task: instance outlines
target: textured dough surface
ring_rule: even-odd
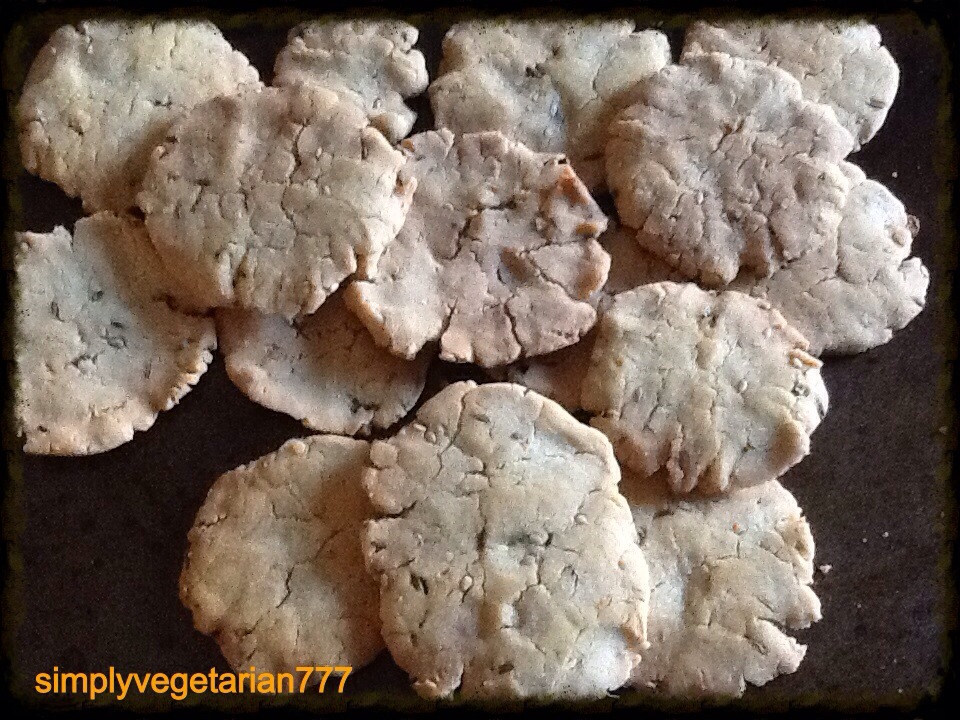
[[[849,183],[837,164],[852,150],[853,140],[829,108],[803,98],[800,83],[785,71],[759,62],[714,53],[689,58],[685,64],[670,66],[640,84],[637,103],[623,112],[611,125],[607,154],[608,179],[622,223],[636,229],[639,243],[687,275],[711,287],[730,283],[741,270],[763,276],[826,243],[837,231]]]
[[[857,147],[871,139],[883,124],[896,95],[899,83],[899,69],[893,57],[882,44],[880,33],[874,25],[861,21],[832,20],[828,22],[801,20],[770,22],[733,21],[721,24],[694,22],[687,31],[681,61],[705,52],[722,52],[732,56],[765,62],[785,70],[800,81],[806,98],[832,107],[841,125],[855,138]]]
[[[575,344],[552,353],[524,359],[507,367],[505,377],[509,381],[523,385],[557,402],[571,412],[581,409],[581,387],[589,367],[595,336],[595,329]],[[663,261],[640,247],[630,229],[612,224],[598,240],[610,256],[611,260],[607,282],[592,297],[600,315],[616,295],[642,285],[667,280],[682,281],[680,274]]]
[[[621,487],[633,511],[650,575],[651,590],[648,624],[649,645],[631,680],[631,686],[687,698],[742,695],[747,684],[762,685],[779,675],[796,671],[807,649],[786,633],[805,627],[821,619],[820,602],[810,587],[813,579],[814,543],[810,528],[793,496],[777,480],[737,490],[722,498],[686,500],[672,496],[664,483],[632,478],[625,474]]]
[[[20,148],[26,170],[59,185],[70,197],[81,197],[86,211],[123,210],[136,206],[136,196],[151,150],[162,142],[172,121],[183,112],[208,99],[259,84],[259,75],[242,54],[234,50],[211,22],[191,20],[139,22],[95,20],[59,28],[39,52],[29,71],[17,111]]]
[[[339,294],[326,302],[316,313],[289,321],[280,316],[233,309],[221,309],[217,314],[218,334],[229,378],[251,399],[271,409],[291,415],[313,430],[352,435],[390,426],[408,413],[422,393],[430,357],[424,354],[411,361],[397,358],[378,346],[357,318],[347,310]]]
[[[287,88],[265,88],[216,99],[197,106],[174,124],[163,145],[154,151],[139,199],[151,237],[167,265],[189,280],[196,296],[190,300],[204,306],[234,306],[290,317],[313,312],[351,273],[368,270],[402,226],[415,185],[397,182],[405,157],[390,145],[359,108],[328,90],[301,85]]]
[[[909,257],[913,240],[919,228],[917,219],[907,214],[901,202],[882,184],[866,178],[860,168],[845,162],[841,167],[854,184],[844,208],[837,236],[826,245],[763,279],[739,278],[730,287],[768,299],[809,341],[811,354],[855,354],[888,342],[895,331],[904,328],[924,308],[929,282],[929,272],[920,259]]]
[[[372,661],[382,649],[377,583],[364,572],[360,536],[372,510],[361,483],[361,471],[369,456],[369,443],[355,439],[320,435],[286,442],[277,451],[222,475],[213,485],[188,535],[189,547],[180,580],[180,599],[191,610],[197,630],[215,637],[227,661],[236,671],[248,671],[251,664],[259,671],[296,673],[297,666],[352,666],[356,670]]]
[[[809,453],[810,437],[827,410],[827,394],[820,372],[821,362],[806,353],[807,342],[769,303],[735,291],[709,292],[689,283],[662,282],[617,295],[602,319],[581,396],[584,407],[596,416],[590,422],[610,437],[620,462],[646,478],[663,471],[675,492],[721,493],[735,487],[754,485],[776,478]]]
[[[303,83],[320,85],[355,103],[364,110],[373,126],[380,130],[392,143],[410,134],[417,114],[405,104],[404,99],[420,94],[427,89],[428,77],[424,57],[420,51],[413,49],[419,34],[415,27],[397,20],[310,21],[290,31],[287,45],[279,52],[275,63],[273,84],[279,86]]]
[[[519,357],[549,352],[574,343],[595,324],[596,314],[588,299],[605,282],[610,259],[596,239],[608,224],[603,213],[562,156],[534,152],[496,132],[470,134],[456,137],[446,129],[418,134],[401,143],[408,158],[400,179],[417,187],[407,220],[395,242],[387,248],[371,280],[351,283],[345,298],[380,344],[401,357],[413,357],[426,343],[439,340],[441,358],[490,366],[507,364]]]
[[[73,234],[59,226],[50,234],[18,233],[14,257],[17,281],[13,331],[17,373],[15,411],[26,453],[81,455],[107,451],[132,439],[134,432],[151,428],[159,412],[174,407],[206,371],[217,343],[213,321],[174,310],[168,302],[169,281],[141,223],[129,217],[103,212],[77,221]]]
[[[601,22],[541,21],[472,21],[455,24],[444,38],[441,74],[430,86],[430,97],[437,125],[461,133],[495,130],[540,152],[565,153],[579,176],[592,189],[605,185],[603,156],[607,127],[617,112],[630,104],[638,82],[672,62],[666,35],[654,30],[634,32],[635,24],[627,19]]]
[[[446,697],[459,689],[462,697],[492,700],[599,698],[626,682],[642,649],[648,587],[646,570],[627,503],[617,489],[619,470],[607,438],[578,422],[555,403],[517,385],[463,382],[450,385],[421,407],[414,422],[388,441],[374,443],[364,483],[381,518],[369,523],[364,542],[369,569],[381,577],[381,613],[384,638],[395,661],[413,677],[415,690],[424,697]]]

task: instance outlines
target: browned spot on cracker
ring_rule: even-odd
[[[573,204],[578,205],[585,205],[589,203],[591,198],[588,192],[583,184],[569,165],[563,167],[557,181],[557,185],[560,189],[567,200]]]
[[[604,227],[600,223],[592,222],[581,222],[576,228],[576,233],[582,235],[590,237],[596,237],[603,231]]]

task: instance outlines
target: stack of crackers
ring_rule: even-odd
[[[777,479],[805,457],[829,403],[820,357],[863,352],[888,341],[923,309],[930,275],[910,249],[919,225],[888,190],[846,159],[879,131],[898,88],[899,69],[873,26],[861,21],[696,22],[689,27],[677,62],[663,33],[623,20],[474,20],[449,28],[438,75],[430,82],[415,27],[398,20],[313,21],[292,29],[269,86],[211,22],[95,20],[58,29],[34,60],[16,111],[25,168],[82,200],[86,216],[71,229],[17,235],[16,414],[26,453],[77,455],[109,451],[147,429],[199,381],[219,344],[230,378],[251,400],[294,417],[316,433],[216,479],[191,531],[179,592],[200,631],[214,636],[233,668],[291,672],[303,666],[363,667],[386,648],[422,697],[488,701],[590,700],[621,689],[687,698],[733,696],[798,669],[806,649],[790,634],[822,616],[813,583],[814,537],[796,501]],[[422,402],[428,367],[440,361],[480,366],[491,382],[456,381]],[[436,128],[410,136],[416,117],[406,100],[428,91]]]

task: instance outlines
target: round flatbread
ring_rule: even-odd
[[[681,63],[696,55],[709,52],[722,52],[732,56],[761,61],[785,70],[800,81],[806,98],[832,107],[841,125],[855,138],[857,148],[871,139],[883,124],[896,95],[899,82],[899,68],[888,50],[882,45],[880,33],[875,26],[860,20],[832,20],[828,21],[799,20],[774,22],[734,21],[718,24],[695,21],[687,30]]]
[[[918,219],[907,214],[901,202],[883,184],[867,179],[861,170],[850,163],[843,163],[841,167],[853,183],[836,237],[816,252],[811,253],[762,279],[738,278],[731,287],[769,300],[809,341],[811,354],[854,354],[882,345],[917,316],[924,307],[930,278],[927,269],[919,258],[909,257],[913,240],[919,229]]]
[[[494,700],[598,698],[626,683],[642,650],[648,585],[646,571],[627,503],[617,490],[620,472],[607,439],[578,422],[558,405],[517,385],[462,382],[450,385],[419,409],[417,420],[388,441],[374,443],[364,482],[376,509],[383,517],[369,524],[364,540],[369,570],[380,576],[383,635],[395,661],[413,677],[415,691],[427,698],[448,697],[458,689],[462,698]]]
[[[769,303],[734,291],[711,293],[689,283],[662,282],[617,295],[602,319],[581,396],[584,408],[595,415],[591,423],[610,437],[620,461],[645,478],[663,472],[675,492],[721,493],[738,486],[748,486],[775,479],[810,452],[810,436],[827,410],[827,394],[820,372],[821,362],[806,353],[807,342]]]
[[[506,364],[520,357],[545,353],[574,343],[595,324],[596,314],[588,299],[605,281],[610,259],[595,240],[605,228],[607,219],[562,156],[536,153],[496,132],[457,136],[446,130],[417,134],[402,143],[407,160],[400,179],[417,187],[408,218],[395,242],[386,250],[370,280],[351,283],[346,300],[380,344],[401,357],[414,357],[427,342],[439,340],[441,358],[490,366]]]
[[[691,278],[713,287],[731,282],[741,270],[762,276],[820,247],[835,236],[850,183],[837,164],[852,150],[853,140],[829,108],[803,98],[800,83],[785,71],[762,63],[716,53],[691,57],[685,64],[670,66],[640,84],[637,103],[626,110],[611,124],[607,155],[608,179],[622,222],[637,230],[637,241]]]
[[[632,687],[690,699],[742,695],[747,684],[762,685],[781,674],[796,672],[807,648],[786,633],[805,627],[821,619],[820,602],[812,590],[814,543],[810,528],[793,496],[777,480],[737,490],[722,498],[691,500],[671,496],[666,484],[624,476],[621,488],[632,509],[650,575],[651,590],[648,621],[648,646],[631,680]]]
[[[162,142],[172,121],[185,111],[215,96],[237,92],[240,88],[259,85],[259,75],[242,54],[234,50],[212,23],[200,20],[152,21],[93,20],[59,28],[37,55],[26,78],[16,117],[22,159],[27,170],[60,186],[70,197],[81,197],[86,211],[109,210],[121,211],[136,206],[135,199],[151,150]]]
[[[15,298],[13,347],[16,361],[15,414],[26,452],[59,455],[83,455],[110,450],[132,439],[134,432],[151,428],[159,412],[174,407],[206,371],[217,343],[213,320],[182,313],[169,305],[170,282],[140,222],[130,217],[104,212],[77,221],[73,234],[59,226],[50,234],[18,233],[14,256],[17,284]]]
[[[302,83],[322,86],[357,104],[367,115],[372,125],[378,129],[393,143],[409,135],[417,115],[404,103],[404,99],[420,94],[426,90],[429,81],[424,58],[421,52],[413,49],[419,34],[417,28],[398,20],[348,20],[344,21],[316,21],[303,24],[291,30],[287,44],[276,57],[273,85],[280,86]]]
[[[281,316],[267,316],[244,310],[222,309],[217,312],[218,334],[229,378],[252,400],[274,410],[289,414],[313,430],[352,435],[389,427],[409,412],[423,391],[430,358],[426,353],[410,361],[399,358],[378,347],[358,319],[347,310],[339,293],[326,302],[316,313],[289,321]]]
[[[557,402],[571,412],[583,409],[580,397],[583,378],[587,375],[595,337],[595,330],[589,333],[576,344],[549,354],[523,359],[506,368],[505,379],[523,385]],[[612,225],[598,240],[611,257],[609,274],[605,285],[593,294],[591,300],[601,314],[616,295],[642,285],[667,280],[683,280],[679,273],[662,260],[641,248],[635,240],[633,231],[621,226]]]
[[[287,316],[312,313],[352,272],[367,270],[401,229],[415,185],[397,180],[405,159],[368,121],[362,110],[327,90],[300,85],[286,88],[265,88],[217,98],[195,107],[172,127],[165,141],[153,154],[139,199],[150,235],[165,263],[189,282],[197,305],[238,307]]]
[[[444,37],[441,75],[430,85],[430,97],[437,125],[461,133],[496,130],[538,152],[565,153],[585,185],[594,189],[604,186],[604,149],[607,127],[617,112],[629,105],[638,82],[672,62],[667,37],[654,29],[635,32],[634,21],[481,21],[456,23]]]
[[[247,671],[252,664],[258,671],[295,673],[298,680],[303,676],[297,667],[350,666],[356,670],[372,661],[382,651],[377,584],[364,571],[359,534],[372,511],[360,481],[361,470],[368,458],[369,444],[360,440],[320,435],[286,442],[277,451],[223,475],[214,483],[188,535],[189,547],[180,579],[180,599],[191,610],[197,630],[215,637],[227,661],[236,671]]]

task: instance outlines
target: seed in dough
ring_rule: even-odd
[[[571,413],[581,409],[581,387],[588,370],[596,332],[595,328],[577,343],[552,353],[523,359],[507,367],[503,379],[523,385],[557,402]],[[591,297],[600,315],[617,294],[646,284],[667,280],[682,281],[680,274],[663,261],[640,247],[631,230],[612,224],[599,239],[600,243],[612,259],[606,284]]]
[[[585,409],[595,415],[591,423],[610,437],[620,462],[645,477],[664,472],[674,492],[715,494],[777,478],[809,453],[810,437],[827,410],[827,394],[820,372],[821,362],[806,353],[807,341],[767,302],[733,291],[714,293],[688,283],[661,282],[618,295],[602,318],[581,397]]]
[[[15,298],[13,346],[16,360],[15,415],[26,453],[61,455],[84,455],[110,450],[132,439],[134,432],[151,428],[159,412],[173,408],[206,371],[217,343],[213,320],[177,311],[168,302],[170,282],[140,222],[128,216],[104,212],[78,220],[72,234],[62,226],[47,234],[18,233],[14,257],[17,285]]]
[[[291,30],[287,44],[278,55],[275,63],[273,85],[280,86],[302,83],[322,86],[357,104],[367,114],[371,124],[378,129],[393,143],[409,135],[417,115],[405,104],[404,99],[424,93],[429,81],[424,58],[421,52],[413,49],[419,34],[417,28],[398,20],[348,20],[344,21],[317,21],[305,23]]]
[[[359,535],[373,512],[360,481],[361,471],[369,456],[368,442],[343,437],[318,435],[289,441],[273,453],[224,474],[214,483],[188,535],[189,548],[180,579],[180,596],[200,632],[214,636],[229,664],[237,671],[247,671],[252,664],[258,671],[295,673],[296,683],[303,675],[297,667],[351,666],[356,670],[372,661],[382,651],[377,583],[365,573]]]
[[[188,109],[211,98],[260,84],[258,73],[240,52],[235,51],[211,22],[195,20],[161,21],[118,21],[96,20],[59,28],[39,52],[30,69],[17,110],[17,125],[22,159],[27,170],[60,186],[70,197],[81,197],[85,211],[111,210],[122,211],[133,207],[151,150],[161,143],[172,121]]]
[[[637,242],[691,278],[713,288],[731,282],[741,270],[762,276],[824,245],[836,234],[850,183],[837,164],[852,150],[853,140],[829,108],[803,98],[800,83],[785,71],[761,63],[716,53],[690,57],[685,64],[670,66],[640,84],[637,103],[623,112],[611,125],[607,154],[608,179],[622,222],[637,230]]]
[[[426,698],[446,698],[458,690],[464,699],[569,699],[601,697],[628,681],[644,643],[648,575],[627,504],[618,491],[619,469],[607,438],[577,421],[554,402],[516,385],[461,382],[450,385],[420,408],[416,420],[388,441],[376,442],[371,449],[372,468],[365,471],[364,484],[380,517],[367,525],[364,544],[369,570],[380,577],[383,637],[395,661],[412,676],[415,690]]]
[[[867,178],[857,166],[844,162],[841,167],[853,183],[836,237],[820,249],[759,280],[746,277],[738,278],[731,287],[769,300],[809,341],[811,354],[855,354],[883,344],[916,317],[924,307],[929,283],[929,272],[918,257],[909,257],[913,240],[919,229],[918,219],[907,214],[901,202],[883,185]]]
[[[807,651],[787,631],[805,628],[821,619],[820,601],[812,590],[814,543],[810,528],[794,497],[777,481],[735,490],[722,498],[689,500],[672,496],[664,483],[625,476],[621,488],[631,507],[649,568],[651,588],[648,625],[649,645],[631,679],[632,687],[690,699],[742,695],[747,684],[762,685],[779,675],[795,672]]]
[[[893,57],[882,44],[878,28],[861,20],[840,20],[822,21],[800,20],[769,22],[733,21],[721,24],[694,22],[687,31],[681,62],[701,53],[722,52],[732,56],[765,62],[787,71],[800,81],[805,98],[827,105],[833,109],[840,123],[856,140],[855,150],[870,140],[883,124],[896,95],[899,83],[899,69]]]
[[[316,313],[289,321],[281,316],[267,316],[249,311],[222,308],[217,314],[218,334],[229,378],[251,399],[271,409],[291,415],[313,430],[352,435],[389,427],[409,412],[423,391],[430,358],[425,353],[411,361],[397,358],[378,346],[357,318],[347,310],[339,293],[327,301]]]
[[[443,360],[491,366],[507,364],[519,357],[546,353],[574,343],[595,324],[596,314],[588,299],[606,280],[610,258],[595,240],[606,227],[606,217],[562,156],[534,152],[494,131],[456,136],[446,129],[418,134],[402,142],[408,160],[400,175],[403,182],[417,187],[408,218],[395,242],[387,249],[371,279],[352,283],[345,298],[380,344],[401,357],[413,358],[427,343],[438,340]]]
[[[397,180],[405,158],[368,121],[362,110],[327,90],[300,85],[286,88],[266,88],[218,98],[197,106],[174,124],[163,145],[154,151],[139,199],[150,235],[167,266],[190,281],[196,305],[233,306],[289,317],[312,313],[351,273],[368,271],[402,226],[415,185]]]
[[[441,74],[430,86],[430,97],[437,125],[461,133],[496,130],[538,152],[565,153],[583,182],[591,189],[604,187],[604,149],[607,127],[617,112],[630,104],[638,82],[672,62],[667,36],[653,29],[636,32],[633,20],[596,21],[499,21],[472,21],[455,24],[444,38]]]

